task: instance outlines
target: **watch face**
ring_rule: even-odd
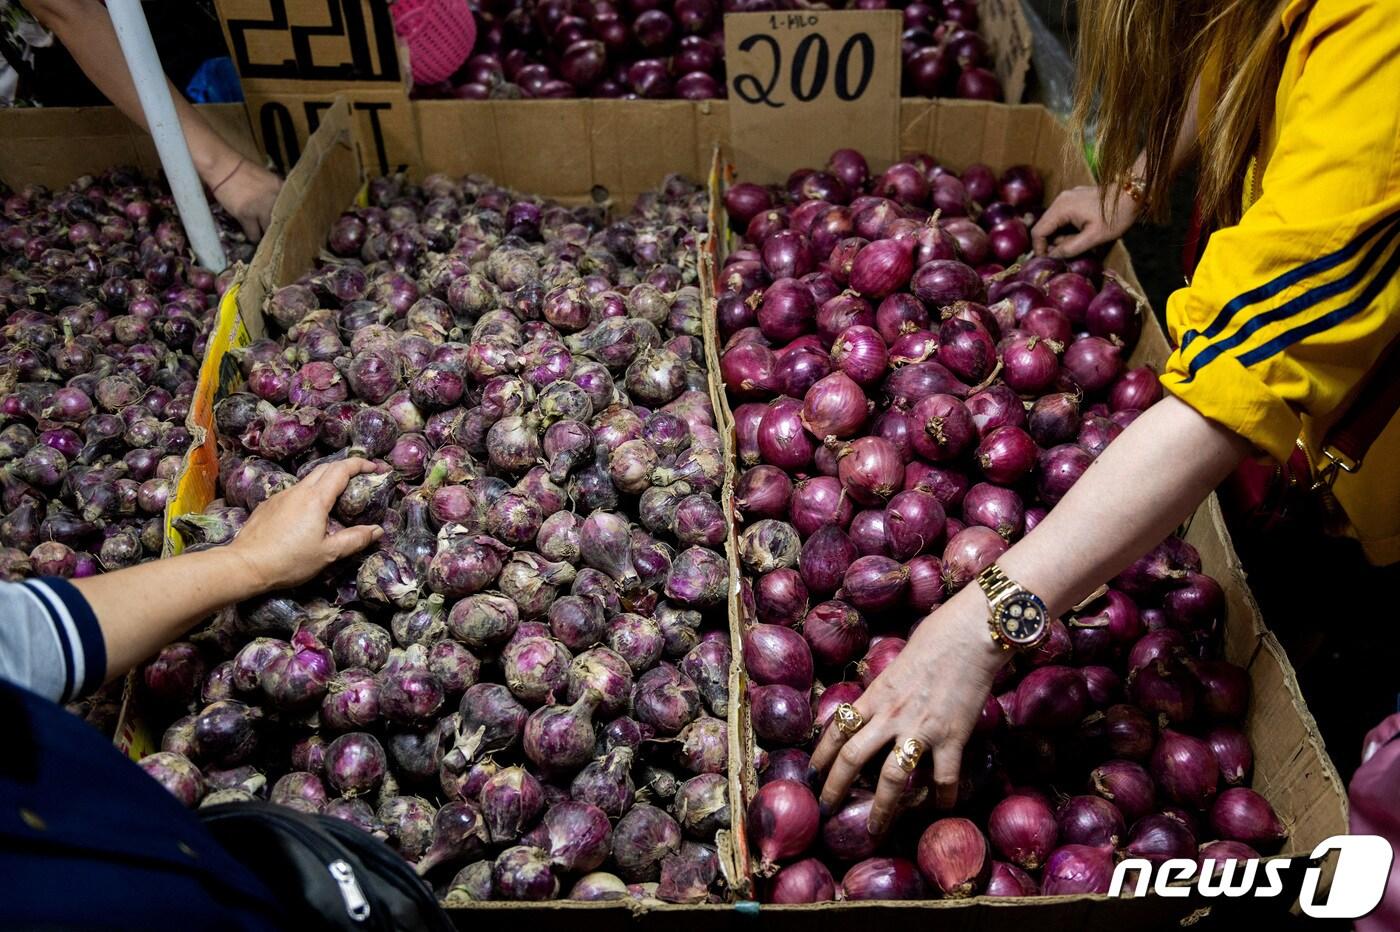
[[[1029,646],[1037,643],[1046,630],[1047,613],[1043,602],[1036,596],[1028,592],[1018,592],[1006,599],[998,608],[997,620],[1000,631],[1006,641],[1015,646]]]

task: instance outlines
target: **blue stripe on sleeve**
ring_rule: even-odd
[[[87,695],[101,686],[105,680],[107,665],[105,642],[98,620],[87,601],[70,581],[56,577],[45,577],[31,582],[34,586],[42,586],[58,600],[71,618],[79,642],[75,647],[81,649],[82,655],[83,681],[73,685],[72,696]],[[61,633],[64,629],[58,618],[54,620]],[[61,637],[67,650],[66,637]]]

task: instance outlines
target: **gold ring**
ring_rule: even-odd
[[[865,723],[863,716],[849,703],[841,703],[836,707],[834,718],[837,730],[845,737],[849,738],[861,729]]]
[[[926,749],[923,743],[917,739],[910,737],[897,746],[894,752],[895,760],[899,767],[907,773],[912,773],[916,768]]]

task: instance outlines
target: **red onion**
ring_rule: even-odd
[[[799,397],[806,395],[815,383],[832,373],[834,367],[830,355],[814,348],[795,348],[792,344],[785,350],[779,352],[774,370],[774,380],[776,389],[784,394]]]
[[[943,228],[955,239],[962,261],[971,265],[980,266],[990,258],[990,242],[985,232],[977,223],[965,218],[956,218],[945,223]],[[966,282],[970,289],[971,285],[970,279]],[[951,303],[949,300],[940,303]],[[980,279],[978,285],[980,290]]]
[[[1059,364],[1055,351],[1047,341],[1037,336],[1013,338],[1000,349],[1004,367],[1003,376],[1008,386],[1021,394],[1039,394],[1054,384],[1059,374]]]
[[[970,582],[984,569],[1009,548],[1007,542],[994,530],[978,526],[970,526],[959,532],[950,539],[943,553],[944,581],[950,591],[958,591]]]
[[[914,166],[906,162],[899,162],[890,166],[873,184],[873,192],[894,200],[903,205],[919,205],[927,202],[928,192],[928,184],[922,172]]]
[[[756,343],[740,343],[725,351],[720,358],[721,377],[730,393],[737,398],[747,398],[760,397],[772,391],[776,383],[775,370],[777,363],[773,353],[766,347]]]
[[[847,569],[860,555],[855,545],[843,530],[837,525],[825,525],[812,533],[803,545],[799,560],[800,572],[808,590],[821,596],[829,595],[841,586]]]
[[[816,304],[809,289],[793,277],[776,279],[765,291],[758,313],[758,323],[763,334],[771,340],[781,343],[788,343],[812,329],[815,318]]]
[[[1209,819],[1211,829],[1223,839],[1245,843],[1254,847],[1267,849],[1277,845],[1287,838],[1288,832],[1267,800],[1253,789],[1234,787],[1223,791],[1210,808]]]
[[[1146,816],[1134,824],[1124,844],[1124,851],[1128,857],[1144,859],[1158,865],[1172,859],[1195,860],[1197,846],[1196,840],[1190,827],[1171,815],[1159,813]]]
[[[1130,410],[1145,410],[1162,399],[1163,389],[1155,372],[1147,365],[1126,370],[1113,384],[1109,393],[1109,405],[1111,410],[1115,412]]]
[[[1039,889],[1034,879],[1019,868],[1001,861],[993,861],[985,895],[997,897],[1010,897],[1033,896],[1039,894]]]
[[[874,681],[902,650],[906,643],[902,638],[885,637],[873,643],[863,659],[857,663],[857,672],[861,685],[866,688]]]
[[[1154,810],[1156,803],[1156,790],[1152,778],[1141,765],[1130,761],[1119,760],[1105,762],[1091,773],[1092,791],[1115,804],[1130,824]]]
[[[975,436],[976,428],[971,414],[961,401],[949,394],[932,394],[916,402],[909,414],[913,422],[910,438],[918,454],[936,463],[957,458],[970,446]]]
[[[1180,663],[1169,659],[1158,659],[1134,671],[1129,678],[1130,693],[1134,702],[1149,714],[1160,715],[1167,723],[1178,724],[1188,722],[1194,717],[1200,690],[1197,682]]]
[[[1242,719],[1247,708],[1250,690],[1250,681],[1246,670],[1225,661],[1187,660],[1187,666],[1200,685],[1198,706],[1207,716],[1215,720],[1238,721]]]
[[[1126,829],[1123,815],[1113,803],[1099,796],[1081,795],[1066,800],[1059,809],[1058,824],[1061,842],[1067,844],[1116,847],[1124,836]]]
[[[761,741],[781,746],[805,744],[811,736],[813,716],[807,690],[800,691],[784,684],[768,686],[751,686],[749,691],[752,720],[755,733]]]
[[[806,851],[817,836],[820,819],[816,797],[805,784],[790,780],[777,780],[760,787],[749,804],[748,821],[750,835],[761,857],[757,870],[760,876],[773,876],[778,871],[778,862],[794,858]]]
[[[1066,348],[1062,362],[1065,371],[1085,393],[1097,393],[1109,387],[1118,376],[1122,367],[1121,350],[1119,346],[1103,338],[1090,336],[1073,342]]]
[[[885,374],[889,361],[888,348],[878,332],[869,326],[856,325],[845,328],[835,339],[831,352],[832,359],[839,369],[861,386],[870,386],[878,382]]]
[[[1003,383],[999,382],[984,390],[970,396],[966,403],[978,432],[983,436],[1002,426],[1023,427],[1026,422],[1026,413],[1024,405],[1017,394]]]
[[[911,292],[929,307],[940,308],[951,305],[960,300],[979,301],[984,297],[985,291],[980,277],[973,268],[955,260],[935,260],[924,265],[915,272],[911,284]],[[949,233],[954,233],[956,221],[948,226]]]
[[[1057,665],[1046,665],[1031,671],[1021,682],[1016,691],[1014,725],[1043,730],[1059,730],[1078,724],[1087,711],[1088,698],[1083,679],[1075,668]]]
[[[763,902],[781,904],[811,903],[833,901],[836,896],[835,882],[830,872],[822,862],[815,858],[807,858],[784,867],[778,871],[764,891]]]
[[[882,839],[870,833],[868,824],[875,795],[868,791],[857,789],[822,823],[821,832],[824,849],[838,861],[855,861],[870,857],[878,848]]]
[[[1023,504],[1019,496],[1011,490],[991,483],[978,483],[968,490],[963,500],[962,515],[968,525],[987,527],[997,532],[1003,539],[1010,541],[1020,536],[1025,526],[1025,513]]]
[[[1068,844],[1051,853],[1042,876],[1041,894],[1051,896],[1085,894],[1107,894],[1110,888],[1115,862],[1112,846],[1107,845],[1099,847],[1075,844]]]
[[[869,629],[862,615],[849,605],[839,600],[831,600],[813,607],[802,622],[802,634],[809,644],[813,659],[823,667],[840,668],[857,659],[867,648],[869,641]]]
[[[838,448],[839,479],[855,501],[868,505],[879,505],[886,501],[901,488],[904,477],[904,464],[893,444],[883,438],[866,436],[842,445]]]
[[[1089,333],[1095,336],[1118,340],[1125,345],[1130,346],[1136,343],[1142,327],[1142,314],[1137,300],[1114,281],[1106,282],[1103,288],[1088,304],[1082,322]]]
[[[970,383],[979,383],[988,377],[997,361],[996,347],[990,332],[978,322],[956,316],[944,320],[939,330],[937,360],[957,376]]]
[[[918,867],[906,859],[894,857],[874,857],[858,863],[849,868],[841,880],[840,898],[847,901],[880,900],[911,900],[922,899],[927,896],[927,888]]]
[[[969,67],[961,72],[956,83],[957,96],[964,99],[999,102],[1003,100],[1003,90],[1000,82],[995,73],[986,68],[978,67]]]
[[[874,309],[868,301],[848,289],[823,303],[818,309],[816,317],[817,333],[829,345],[846,329],[857,325],[871,327],[876,323]]]
[[[978,464],[983,474],[991,481],[1003,485],[1012,485],[1030,473],[1037,463],[1039,450],[1032,438],[1021,428],[1007,425],[998,427],[984,435],[976,454]]]
[[[1052,506],[1058,503],[1093,462],[1093,456],[1076,444],[1063,444],[1044,451],[1040,456],[1037,467],[1036,486],[1039,496],[1048,504]]]
[[[1175,629],[1163,628],[1147,632],[1133,644],[1128,656],[1128,669],[1130,674],[1160,660],[1173,660],[1185,650],[1185,637]]]
[[[844,574],[843,587],[845,599],[858,609],[867,612],[883,611],[896,606],[903,598],[909,575],[909,570],[891,558],[880,556],[863,556],[851,563]]]
[[[807,392],[802,411],[802,424],[819,439],[852,437],[864,425],[871,406],[860,385],[844,372],[834,372],[815,383]]]
[[[806,614],[808,605],[808,591],[800,573],[790,568],[779,568],[760,576],[754,588],[759,620],[764,623],[792,627],[796,626]]]
[[[1223,618],[1225,610],[1225,595],[1218,582],[1211,577],[1198,572],[1187,571],[1182,580],[1173,584],[1173,588],[1163,597],[1163,609],[1176,627],[1186,630],[1209,631]]]
[[[804,536],[810,536],[823,526],[834,525],[843,528],[849,526],[854,514],[854,506],[837,479],[829,476],[819,476],[799,481],[792,490],[788,516],[793,526]]]
[[[1097,457],[1115,439],[1122,433],[1123,428],[1111,419],[1091,414],[1083,420],[1076,440],[1077,444],[1093,456]]]
[[[679,825],[670,815],[658,808],[647,804],[638,804],[628,811],[615,825],[613,840],[613,857],[620,877],[631,882],[646,882],[658,879],[664,859],[680,850],[682,833]]]
[[[849,530],[849,537],[860,555],[875,556],[888,556],[884,522],[885,515],[883,509],[872,509],[858,512],[852,520]]]
[[[815,447],[811,437],[803,427],[801,417],[802,403],[792,398],[781,398],[771,403],[759,426],[758,437],[759,452],[764,462],[789,472],[798,471],[810,464]]]
[[[911,295],[903,293],[895,293],[881,301],[876,310],[876,327],[887,344],[893,344],[900,336],[917,330],[928,329],[930,324],[930,316],[928,310],[921,301]]]
[[[1214,728],[1206,734],[1205,739],[1214,756],[1219,768],[1221,779],[1228,785],[1239,785],[1247,780],[1253,764],[1253,754],[1249,739],[1237,728],[1225,724]]]
[[[816,790],[815,781],[808,776],[811,772],[810,756],[806,751],[796,748],[781,748],[767,753],[767,757],[758,774],[760,785],[780,779],[788,779],[807,784]]]
[[[782,517],[789,509],[789,503],[794,491],[793,485],[786,472],[774,466],[758,465],[742,473],[736,483],[734,493],[736,507],[745,517],[753,519]]]
[[[923,613],[931,610],[943,601],[946,595],[946,591],[943,579],[943,566],[939,559],[931,555],[920,555],[910,560],[904,565],[910,574],[905,599],[906,605],[917,612]]]
[[[757,184],[742,182],[729,186],[724,195],[724,205],[729,216],[736,225],[745,226],[756,216],[772,207],[772,197],[767,189]]]
[[[903,240],[883,239],[868,243],[857,255],[852,265],[849,280],[850,288],[871,300],[880,300],[906,287],[914,271],[913,244]]]
[[[1073,325],[1056,307],[1036,306],[1026,312],[1019,322],[1020,328],[1044,341],[1051,341],[1059,346],[1049,346],[1053,350],[1059,350],[1068,345],[1073,339]],[[1058,365],[1055,372],[1058,376]]]
[[[1152,754],[1151,765],[1154,774],[1165,795],[1174,802],[1198,809],[1205,808],[1215,797],[1218,785],[1219,769],[1209,745],[1198,738],[1169,729],[1164,729]]]
[[[929,549],[942,535],[946,519],[945,511],[935,496],[929,493],[917,490],[897,492],[890,500],[885,510],[885,529],[887,548],[890,555],[897,560],[907,560]]]
[[[772,624],[759,624],[748,628],[743,637],[745,665],[752,680],[762,685],[783,684],[798,689],[810,689],[813,679],[813,659],[811,650],[803,636],[789,628]]]
[[[1058,832],[1055,815],[1045,801],[1029,796],[1013,795],[1005,798],[993,808],[988,818],[987,829],[990,840],[997,853],[1013,864],[1031,872],[1039,869],[1056,845]]]
[[[944,818],[929,825],[920,838],[917,851],[919,869],[934,890],[943,897],[953,899],[975,896],[985,887],[990,873],[991,859],[986,838],[974,823],[965,818]],[[1050,822],[1050,831],[1054,830],[1053,817]]]

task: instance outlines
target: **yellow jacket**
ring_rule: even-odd
[[[1280,40],[1289,44],[1273,112],[1247,186],[1246,209],[1238,225],[1214,233],[1189,285],[1170,296],[1166,315],[1175,350],[1161,379],[1166,388],[1206,416],[1236,431],[1278,461],[1286,460],[1300,440],[1317,466],[1318,443],[1386,347],[1400,334],[1400,119],[1400,3],[1395,0],[1294,0],[1284,10]],[[1355,475],[1341,475],[1334,489],[1371,561],[1381,563],[1400,561],[1400,419],[1394,417]],[[1212,97],[1203,85],[1202,106]]]

